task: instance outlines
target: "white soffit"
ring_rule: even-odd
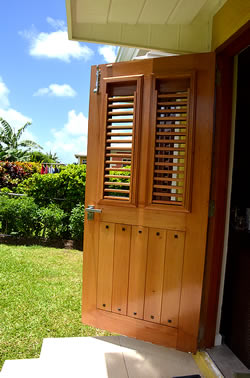
[[[212,19],[214,15],[224,4],[228,0],[66,0],[68,27],[69,38],[73,40],[112,44],[117,45],[139,47],[149,49],[163,50],[176,53],[185,52],[201,52],[210,51],[211,47],[211,41]]]

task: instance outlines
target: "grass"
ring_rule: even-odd
[[[57,249],[38,246],[12,246],[0,245],[0,370],[5,359],[12,359],[35,358],[39,357],[43,338],[54,337],[63,337],[108,335],[109,333],[81,324],[81,287],[82,253],[78,251]]]

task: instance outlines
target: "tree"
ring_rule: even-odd
[[[21,136],[26,129],[32,123],[28,122],[20,128],[16,132],[14,128],[11,127],[7,121],[0,117],[0,160],[17,161],[28,161],[30,157],[30,154],[33,149],[41,149],[43,148],[33,141],[29,140],[21,140]]]
[[[56,153],[50,153],[52,152],[47,153],[44,153],[40,151],[34,151],[30,153],[30,159],[28,159],[32,162],[47,163],[60,163],[60,161]]]

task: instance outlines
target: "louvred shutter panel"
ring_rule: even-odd
[[[192,75],[185,77],[163,78],[155,79],[155,107],[154,122],[155,130],[154,153],[154,161],[152,191],[152,204],[167,205],[174,205],[179,207],[183,207],[188,210],[189,208],[190,177],[191,173],[192,151],[193,117],[194,90],[193,79]]]

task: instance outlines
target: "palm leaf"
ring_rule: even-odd
[[[40,145],[33,141],[29,140],[24,140],[20,142],[19,141],[18,146],[23,147],[29,147],[43,149]]]
[[[30,124],[31,126],[31,122],[28,122],[18,130],[16,134],[17,139],[18,141],[25,130]]]
[[[4,142],[5,144],[9,144],[11,140],[13,135],[13,131],[11,127],[7,121],[0,117],[0,121],[2,126],[2,131],[0,128],[0,140]]]

